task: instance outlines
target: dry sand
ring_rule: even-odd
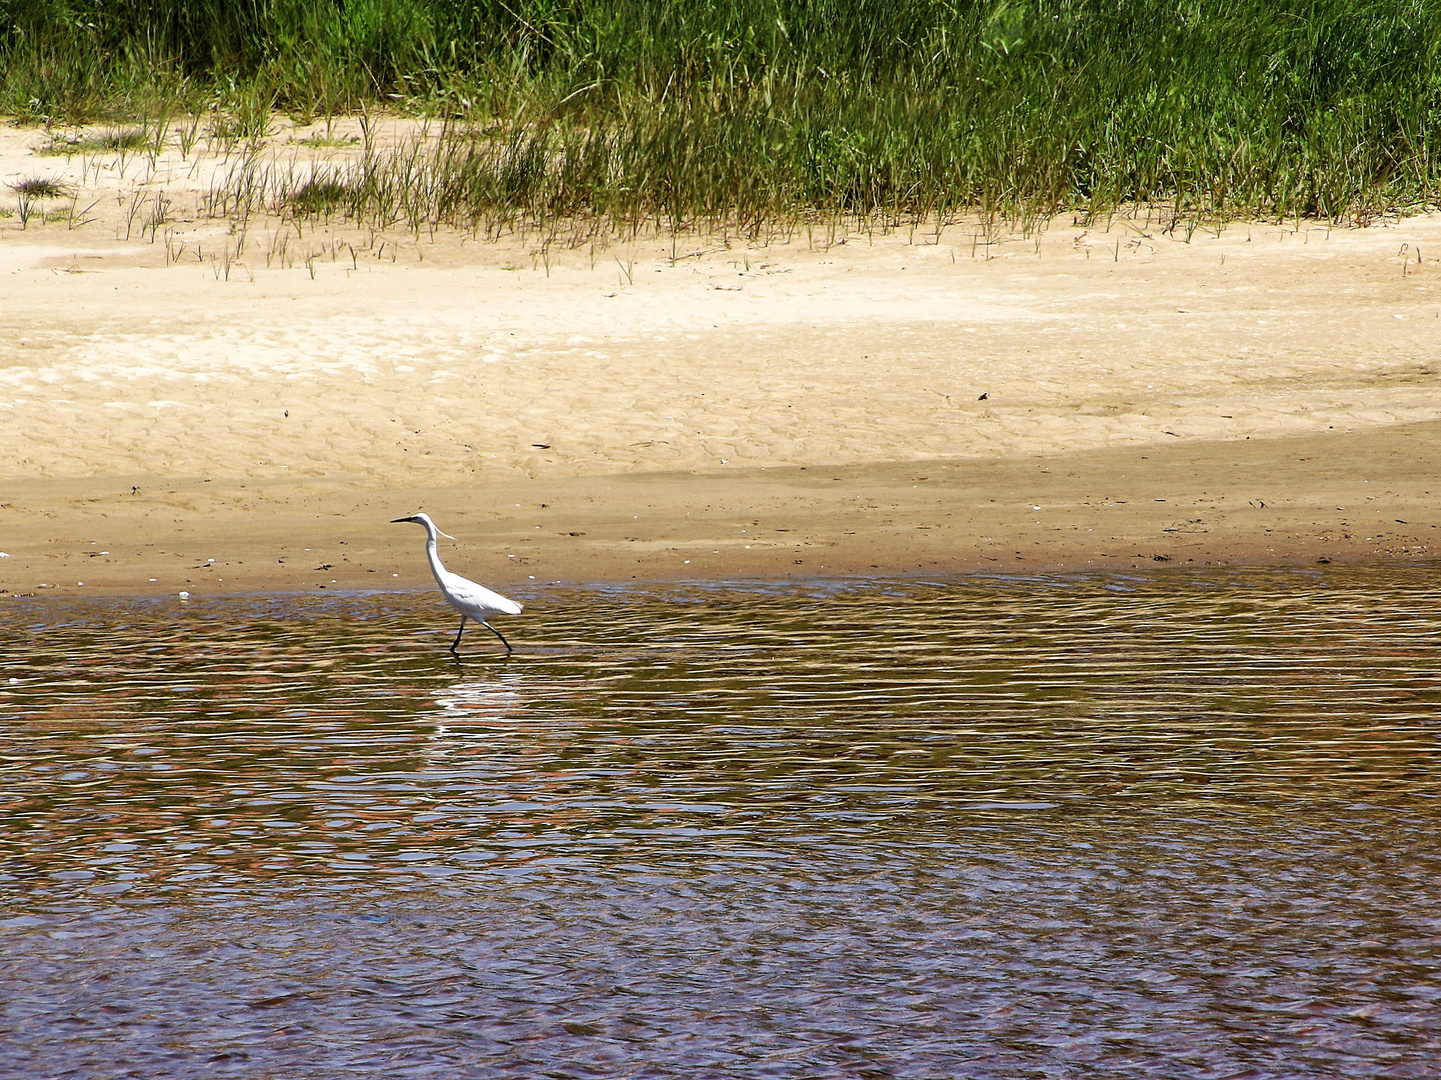
[[[217,146],[182,157],[174,138],[163,154],[44,156],[45,131],[0,129],[0,183],[54,177],[75,197],[44,202],[22,227],[13,190],[0,187],[0,343],[0,588],[12,595],[422,586],[421,530],[388,520],[424,508],[461,541],[443,551],[452,568],[491,583],[1082,569],[1433,557],[1441,515],[1441,215],[1333,229],[1319,223],[1237,223],[1188,235],[1142,215],[1083,226],[1067,216],[1036,236],[983,236],[973,223],[883,232],[806,231],[765,244],[701,237],[543,250],[532,236],[486,243],[458,233],[380,233],[339,221],[313,229],[255,217],[241,239],[199,207],[236,161]],[[353,146],[306,146],[307,130],[278,120],[265,152],[280,170],[355,153]],[[169,200],[168,221],[140,235],[159,197]]]

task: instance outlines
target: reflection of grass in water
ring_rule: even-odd
[[[1441,21],[1412,6],[1368,0],[1319,0],[1306,4],[1253,0],[1179,8],[1168,0],[1097,0],[856,2],[852,0],[680,0],[660,7],[638,0],[453,4],[450,0],[373,0],[344,5],[102,4],[95,0],[18,3],[12,31],[0,33],[0,110],[50,120],[216,107],[210,130],[221,143],[263,138],[273,105],[307,121],[379,104],[493,126],[487,144],[408,174],[427,185],[407,201],[378,182],[364,214],[376,220],[525,220],[546,229],[562,216],[627,229],[705,223],[755,232],[816,215],[881,220],[943,219],[955,209],[1032,219],[1062,209],[1103,212],[1127,203],[1163,204],[1174,228],[1239,214],[1365,219],[1385,209],[1435,201],[1440,167],[1433,143],[1441,80]]]

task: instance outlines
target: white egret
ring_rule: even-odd
[[[423,512],[411,516],[393,519],[392,523],[413,522],[422,525],[427,531],[426,553],[433,574],[441,591],[448,602],[462,614],[461,624],[450,650],[455,655],[468,618],[476,620],[496,634],[509,654],[512,650],[504,635],[487,621],[489,617],[499,614],[518,615],[524,610],[522,605],[483,586],[446,570],[439,559],[437,535],[457,539],[440,531],[430,517]]]

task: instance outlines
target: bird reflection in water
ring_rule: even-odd
[[[526,721],[527,697],[518,691],[516,684],[523,680],[510,679],[461,679],[436,693],[435,700],[442,711],[436,730],[437,737],[446,737],[458,726],[508,727]]]

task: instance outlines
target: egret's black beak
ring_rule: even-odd
[[[392,523],[397,523],[414,522],[418,519],[412,516],[410,517],[404,517],[397,519],[392,519]]]

